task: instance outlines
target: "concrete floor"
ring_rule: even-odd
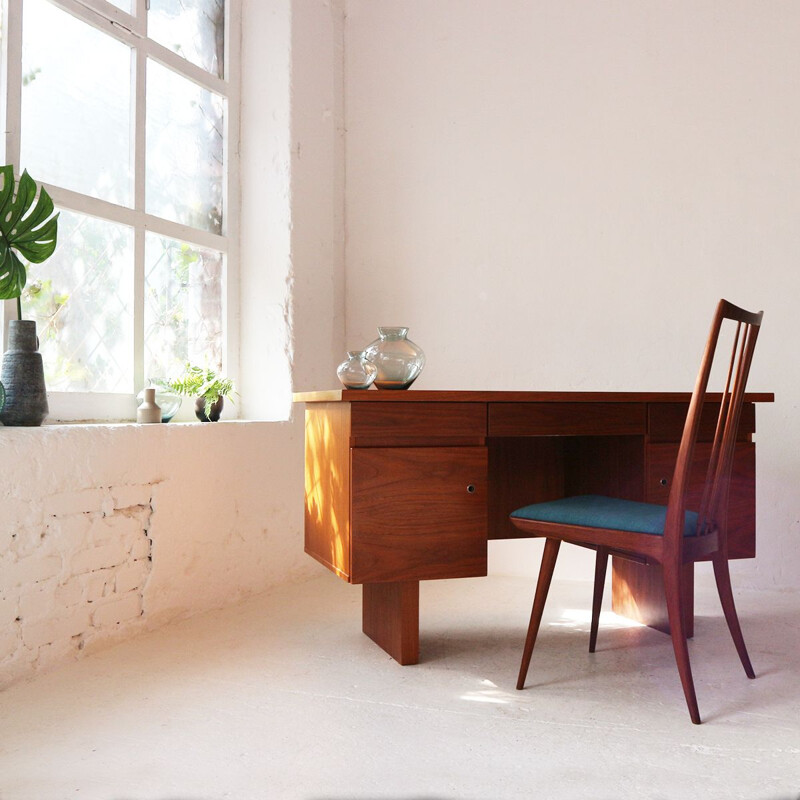
[[[541,798],[672,798],[795,800],[800,796],[800,595],[738,593],[744,631],[758,678],[748,682],[740,666],[713,593],[699,589],[697,630],[691,649],[703,726],[690,725],[668,637],[605,613],[596,655],[587,654],[589,585],[555,581],[525,692],[513,689],[533,590],[530,579],[493,578],[423,583],[421,600],[421,664],[401,668],[360,633],[360,591],[326,574],[312,582],[283,588],[223,611],[206,614],[127,642],[0,693],[0,799],[5,800],[217,800],[221,798],[291,800]]]

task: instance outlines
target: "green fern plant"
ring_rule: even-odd
[[[20,256],[30,263],[41,263],[51,256],[56,246],[58,213],[54,213],[53,201],[43,187],[39,187],[25,170],[17,183],[14,176],[13,165],[0,166],[0,299],[17,299],[18,319],[22,318],[20,297],[27,280],[27,269]]]
[[[213,370],[201,367],[187,363],[183,375],[177,378],[161,382],[164,387],[179,395],[193,397],[201,397],[205,400],[204,410],[206,417],[210,414],[212,405],[221,397],[230,397],[234,392],[234,383],[232,379],[218,377]]]

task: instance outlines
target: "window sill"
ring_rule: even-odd
[[[63,429],[98,429],[102,428],[117,429],[139,428],[144,429],[182,429],[202,427],[213,428],[222,426],[259,425],[279,425],[289,423],[292,419],[278,420],[255,420],[234,419],[230,420],[220,420],[215,423],[203,423],[199,421],[171,421],[167,423],[152,423],[146,424],[127,421],[46,421],[40,426],[4,426],[0,423],[0,435],[7,435],[5,431],[26,431]]]

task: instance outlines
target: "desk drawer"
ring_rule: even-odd
[[[488,435],[493,437],[512,436],[556,436],[607,435],[631,435],[644,434],[646,430],[646,406],[642,403],[489,403]]]
[[[680,442],[688,410],[688,403],[659,403],[648,405],[648,433],[651,442]],[[703,407],[697,441],[713,441],[720,408],[720,403],[707,403]],[[743,442],[751,440],[751,436],[755,431],[755,404],[746,402],[742,407],[737,439]]]
[[[486,403],[435,402],[375,402],[351,403],[351,445],[356,446],[374,446],[398,444],[436,444],[455,439],[460,444],[482,444],[482,440],[486,435]]]

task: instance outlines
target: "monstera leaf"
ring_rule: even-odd
[[[0,300],[19,297],[26,283],[26,267],[19,256],[32,263],[41,263],[54,253],[56,245],[58,213],[54,215],[54,206],[52,200],[44,188],[37,190],[37,185],[25,170],[18,183],[14,179],[13,166],[7,165],[0,168]]]

